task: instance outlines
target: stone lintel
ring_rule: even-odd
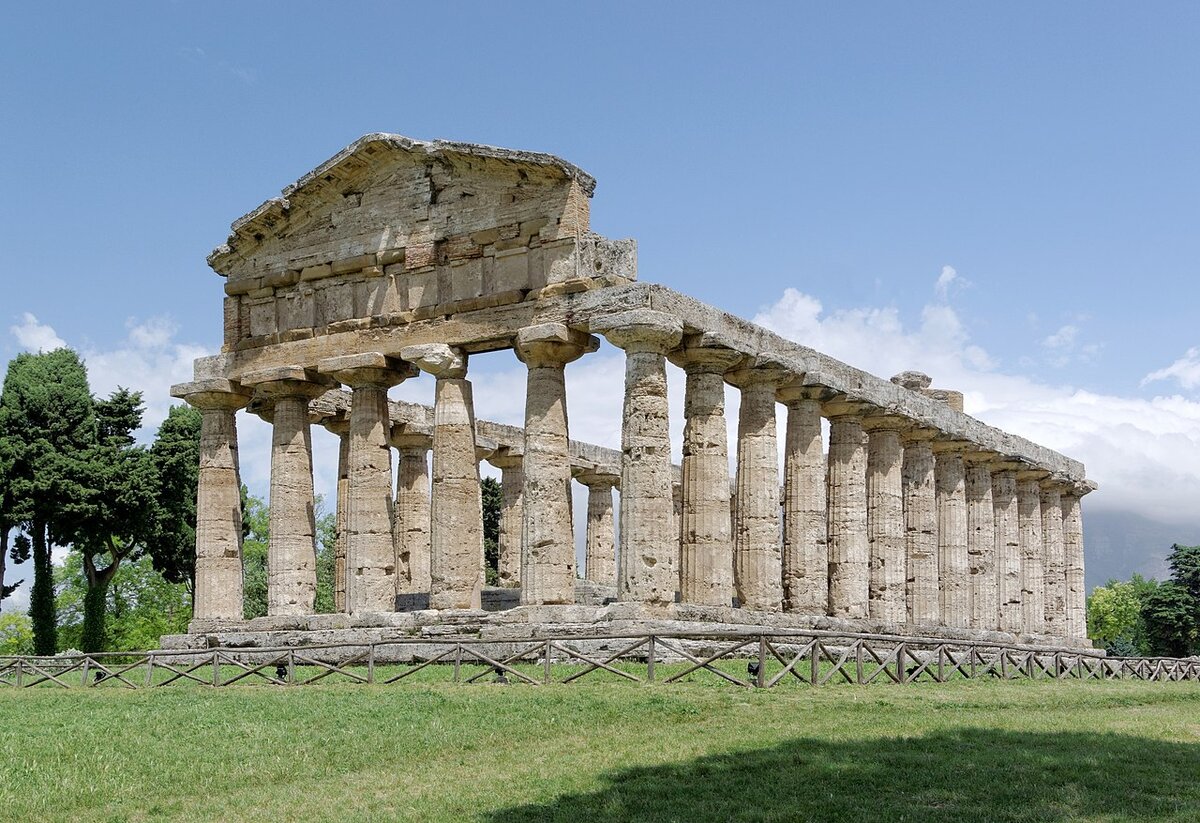
[[[600,317],[590,323],[590,330],[604,335],[611,344],[628,351],[640,351],[664,353],[677,347],[683,335],[683,322],[674,315],[648,309],[634,309]]]
[[[234,411],[245,407],[251,401],[252,393],[234,381],[218,378],[173,385],[171,389],[171,396],[184,400],[194,407],[204,410],[229,410]]]
[[[319,373],[330,375],[339,382],[352,387],[363,387],[372,386],[385,388],[396,385],[408,378],[416,376],[417,368],[411,364],[378,352],[365,352],[322,359],[318,364]]]
[[[440,378],[465,378],[467,371],[467,355],[463,350],[440,343],[429,343],[403,347],[400,352],[401,359],[418,367],[420,370]]]
[[[587,353],[595,352],[599,346],[599,339],[585,332],[573,329],[562,323],[544,323],[521,328],[517,333],[513,348],[519,360],[532,367],[570,363]]]

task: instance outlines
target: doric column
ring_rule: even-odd
[[[937,514],[935,487],[935,463],[931,442],[938,432],[925,428],[916,428],[906,432],[904,441],[903,477],[906,552],[908,567],[908,613],[910,623],[938,624],[941,619],[939,589]]]
[[[830,423],[828,466],[828,487],[829,614],[836,617],[865,618],[869,616],[869,546],[867,529],[866,468],[865,434],[862,425],[863,404],[840,399],[824,403],[824,412]]]
[[[1041,500],[1042,534],[1044,549],[1044,599],[1046,632],[1057,637],[1067,637],[1066,600],[1066,569],[1063,536],[1063,518],[1061,502],[1063,483],[1061,478],[1050,477],[1041,482]]]
[[[498,547],[498,577],[500,587],[513,588],[520,586],[521,576],[521,544],[523,525],[523,487],[524,483],[523,456],[520,450],[505,449],[488,458],[489,462],[501,471],[501,504]]]
[[[523,469],[523,532],[521,562],[521,604],[574,604],[575,556],[572,521],[571,474],[565,377],[565,365],[598,347],[598,339],[558,323],[547,323],[519,329],[514,350],[528,368]]]
[[[971,609],[970,626],[975,629],[994,630],[998,627],[998,592],[997,585],[995,519],[990,462],[996,457],[995,452],[969,451],[964,454],[965,466],[965,486],[967,509],[967,545]]]
[[[480,608],[484,576],[483,533],[479,474],[475,448],[475,422],[471,384],[465,377],[467,370],[467,353],[443,344],[424,344],[402,348],[400,357],[436,378],[435,390],[430,522],[430,545],[431,607],[435,609]]]
[[[1015,634],[1022,631],[1021,588],[1021,572],[1016,470],[1020,464],[1005,462],[997,462],[992,465],[995,549],[998,593],[998,629]]]
[[[826,613],[829,604],[826,478],[827,466],[822,442],[821,401],[829,396],[828,390],[820,387],[787,386],[777,391],[777,399],[787,407],[784,471],[784,538],[782,558],[783,605],[785,610],[820,615]]]
[[[613,488],[619,483],[619,470],[614,466],[609,468],[582,472],[575,478],[588,488],[588,498],[585,553],[585,578],[600,585],[616,586],[617,580],[614,528]]]
[[[896,624],[907,623],[907,567],[902,475],[903,432],[912,426],[911,421],[894,415],[880,415],[864,418],[863,425],[868,434],[866,487],[867,491],[867,524],[869,549],[870,589],[869,615],[871,619]]]
[[[674,601],[678,580],[679,523],[673,512],[671,452],[670,448],[665,353],[679,345],[683,325],[677,317],[661,312],[639,309],[608,316],[593,324],[593,329],[626,352],[625,389],[622,430],[619,598],[666,605]]]
[[[781,514],[779,497],[780,483],[775,406],[777,389],[796,377],[769,355],[759,355],[752,365],[729,373],[726,378],[741,390],[738,430],[737,469],[738,508],[733,530],[734,546],[734,581],[740,607],[756,611],[779,611],[782,606]]]
[[[299,367],[281,367],[243,377],[242,383],[255,386],[257,396],[270,408],[273,426],[269,515],[268,568],[268,615],[307,615],[313,612],[316,584],[316,538],[310,425],[308,413],[308,401],[330,388],[334,382],[312,370]]]
[[[1021,574],[1022,626],[1025,634],[1041,634],[1045,632],[1045,619],[1043,545],[1040,481],[1048,475],[1046,471],[1029,470],[1017,472],[1019,542]]]
[[[941,620],[944,626],[965,628],[970,626],[972,612],[968,544],[968,532],[964,452],[970,444],[963,441],[934,441],[932,447],[935,458],[935,488],[937,515],[939,585]]]
[[[351,613],[382,613],[394,611],[397,588],[395,544],[393,526],[393,481],[390,438],[391,426],[387,395],[389,388],[416,374],[414,367],[380,353],[361,353],[330,358],[320,361],[319,370],[352,389],[348,461],[349,465],[346,513],[346,610]]]
[[[244,616],[243,603],[242,528],[236,411],[249,403],[250,396],[237,384],[227,380],[215,379],[173,386],[172,394],[185,400],[201,412],[200,458],[196,504],[195,587],[193,615],[195,619],[241,620]]]
[[[392,444],[398,451],[399,460],[395,502],[395,539],[397,562],[397,594],[426,594],[431,593],[429,452],[432,444],[431,435],[405,432],[401,426],[393,427]]]
[[[350,427],[349,420],[343,416],[321,422],[324,428],[339,437],[339,451],[335,509],[334,585],[334,608],[337,613],[347,613],[346,588],[346,569],[347,565],[346,544],[346,520],[348,504],[349,478]]]
[[[1061,494],[1066,587],[1066,605],[1067,633],[1070,638],[1083,639],[1087,636],[1086,617],[1086,595],[1084,571],[1084,538],[1080,498],[1095,489],[1094,483],[1086,482],[1076,484],[1069,493]]]

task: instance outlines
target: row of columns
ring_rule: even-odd
[[[807,384],[770,356],[746,358],[713,335],[686,335],[678,317],[639,309],[606,317],[592,327],[627,353],[620,476],[596,472],[579,475],[589,489],[586,565],[589,579],[618,582],[619,598],[663,605],[674,601],[727,607],[734,597],[746,609],[1082,637],[1084,633],[1080,489],[844,396]],[[245,376],[238,385],[193,386],[184,396],[203,412],[201,487],[198,500],[196,617],[238,617],[241,611],[240,520],[237,511],[235,412],[254,396],[274,426],[272,454],[269,613],[310,614],[315,590],[315,534],[308,399],[341,382],[354,392],[339,474],[338,607],[347,611],[391,611],[397,593],[428,591],[433,608],[479,608],[483,577],[483,542],[473,405],[465,352],[438,343],[402,348],[397,359],[378,353],[332,358],[311,369],[289,368]],[[502,471],[501,582],[520,582],[524,604],[574,603],[575,568],[564,366],[596,347],[596,338],[552,322],[519,330],[513,348],[528,368],[524,450],[490,458]],[[428,440],[391,431],[386,390],[419,370],[435,377],[432,473],[427,473]],[[679,512],[673,494],[666,373],[667,358],[686,371],[685,420]],[[741,390],[733,500],[724,407],[725,382]],[[781,500],[775,414],[779,401],[788,409]],[[620,551],[614,562],[612,487],[620,482]],[[400,449],[400,469],[393,499],[391,447]],[[830,423],[828,455],[822,449],[822,418]]]

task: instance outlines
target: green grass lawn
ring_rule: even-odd
[[[664,822],[823,820],[1200,820],[1200,683],[959,681],[942,684],[807,687],[798,682],[761,692],[737,688],[705,673],[679,684],[638,685],[613,679],[543,687],[415,681],[388,686],[335,684],[299,688],[174,686],[156,690],[0,689],[0,820],[330,820]]]

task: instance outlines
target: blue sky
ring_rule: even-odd
[[[639,239],[641,279],[659,282],[768,325],[879,375],[915,366],[968,393],[968,412],[1084,459],[1105,487],[1089,503],[1200,531],[1200,334],[1197,327],[1200,196],[1200,6],[1182,3],[836,4],[574,4],[210,3],[12,5],[0,30],[0,149],[8,161],[0,197],[0,358],[59,339],[85,352],[98,391],[129,383],[146,390],[153,424],[168,404],[165,389],[193,357],[219,346],[221,283],[203,261],[235,219],[362,134],[379,130],[559,153],[598,177],[592,227],[604,235]],[[612,352],[571,368],[575,384],[612,379]],[[572,418],[593,439],[611,440],[618,424],[584,410]],[[519,416],[520,410],[500,403],[492,417]],[[509,361],[488,360],[489,369],[515,374]]]

